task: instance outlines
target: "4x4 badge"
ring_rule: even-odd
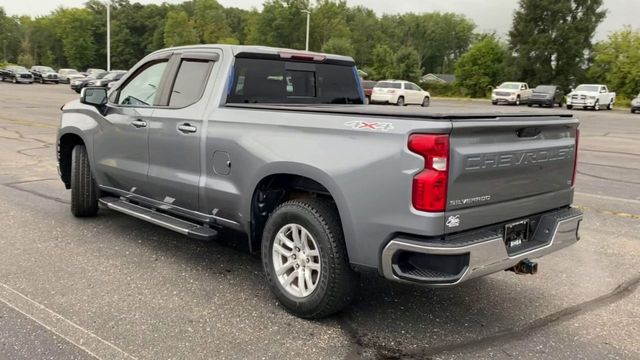
[[[454,216],[449,216],[446,222],[446,226],[451,228],[452,227],[456,227],[460,225],[460,220],[459,216],[461,215],[456,215]]]

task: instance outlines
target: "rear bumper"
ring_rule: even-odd
[[[394,95],[391,95],[375,93],[371,95],[370,100],[371,103],[390,103],[394,104],[398,102],[398,97]]]
[[[578,229],[583,216],[579,210],[571,207],[541,214],[537,218],[537,226],[530,240],[518,252],[508,251],[503,238],[502,225],[464,232],[443,240],[422,241],[407,237],[397,237],[391,240],[382,251],[381,266],[384,277],[390,280],[418,283],[431,286],[451,286],[475,278],[511,268],[523,260],[537,258],[571,245],[579,240]]]

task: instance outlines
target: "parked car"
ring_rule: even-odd
[[[84,86],[101,87],[108,87],[108,84],[115,82],[121,79],[126,72],[122,70],[112,70],[104,75],[104,76],[98,79],[94,79],[87,82]]]
[[[528,100],[528,106],[530,107],[534,105],[554,107],[556,104],[560,107],[562,107],[563,100],[565,95],[561,88],[556,85],[539,85],[533,89],[531,96]]]
[[[596,111],[600,110],[604,105],[608,110],[612,110],[615,102],[616,93],[609,91],[606,85],[598,84],[581,84],[569,93],[566,100],[567,109],[571,109],[575,107],[590,108]]]
[[[75,69],[69,69],[63,68],[65,69],[59,69],[58,72],[60,83],[64,83],[69,84],[72,80],[84,78],[85,76],[83,75]]]
[[[222,228],[243,232],[250,250],[261,252],[265,281],[286,310],[303,318],[318,318],[340,311],[354,298],[358,285],[358,271],[372,271],[392,281],[444,287],[507,269],[522,273],[536,273],[534,259],[576,243],[582,212],[572,207],[579,123],[576,118],[562,114],[529,115],[502,113],[498,119],[493,112],[471,114],[445,108],[438,113],[419,111],[392,111],[378,106],[353,106],[364,102],[352,57],[252,46],[202,45],[159,50],[143,59],[108,93],[106,88],[86,87],[79,98],[63,105],[56,145],[60,177],[70,194],[71,213],[78,218],[96,216],[100,202],[105,207],[198,239],[215,239]]]
[[[427,108],[430,104],[430,94],[426,91],[422,90],[418,85],[407,81],[399,80],[385,80],[377,83],[372,90],[371,99],[371,103],[381,103],[394,104],[398,106],[402,106],[410,104],[417,104]]]
[[[57,84],[59,83],[59,75],[51,67],[45,66],[41,66],[37,65],[31,67],[30,72],[33,74],[34,80],[42,84],[49,82]]]
[[[523,103],[527,103],[532,94],[532,92],[527,83],[521,82],[504,82],[492,91],[491,100],[493,105],[501,104],[504,103],[514,105],[519,105]]]
[[[81,73],[87,77],[94,77],[98,74],[106,72],[106,70],[97,68],[88,68],[85,72]]]
[[[25,67],[14,65],[9,65],[0,70],[0,81],[10,81],[14,83],[28,83],[30,84],[34,82],[33,76]]]
[[[371,102],[371,97],[372,91],[375,86],[378,83],[375,81],[368,80],[364,80],[361,82],[365,97],[365,103],[367,104]]]
[[[75,79],[70,82],[70,88],[78,93],[80,93],[83,88],[86,87],[89,82],[97,79],[101,79],[109,73],[105,71],[106,72],[97,73],[99,72],[93,72],[92,75],[83,78]]]
[[[640,94],[638,94],[638,96],[631,101],[631,113],[635,113],[638,111],[640,111]]]

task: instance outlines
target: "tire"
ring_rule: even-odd
[[[364,104],[367,105],[371,104],[370,103],[370,98],[367,96],[365,96]]]
[[[528,107],[532,107],[533,105],[529,103],[530,104],[527,104]]]
[[[594,102],[593,110],[595,111],[599,111],[600,109],[600,107],[599,100],[596,100],[595,104]]]
[[[492,105],[496,105],[499,103],[496,101],[492,101]]]
[[[13,85],[14,84],[17,84],[17,78],[14,77],[12,80]]]
[[[313,319],[326,317],[342,310],[354,299],[359,282],[358,274],[352,270],[348,262],[343,233],[337,210],[333,204],[327,200],[315,198],[291,200],[282,204],[272,213],[267,221],[262,238],[262,261],[267,281],[273,293],[287,311],[299,317]],[[300,251],[296,252],[298,244],[294,243],[295,238],[293,234],[296,228],[307,231],[307,238],[316,248],[318,256],[308,256],[302,253],[305,246],[300,246]],[[306,281],[307,277],[303,277],[302,291],[297,285],[300,278],[298,274],[309,272],[309,279],[313,279],[314,269],[304,267],[310,258],[318,268],[314,285],[311,290]],[[274,251],[276,240],[280,249],[290,251],[286,253]],[[276,268],[292,272],[277,275]],[[313,250],[312,246],[306,246],[306,251],[310,254]],[[287,278],[292,279],[291,285],[283,284]],[[311,291],[304,296],[304,290]],[[288,243],[281,239],[284,235]]]
[[[516,98],[515,105],[518,106],[521,104],[520,96],[517,96]]]
[[[607,106],[607,110],[613,110],[613,100],[611,100]]]
[[[405,104],[404,97],[402,96],[400,96],[397,101],[396,105],[401,107],[406,105]]]
[[[76,217],[92,217],[96,215],[98,210],[98,193],[96,185],[92,175],[87,152],[84,145],[77,145],[72,149],[71,170],[71,212]]]
[[[573,109],[573,105],[566,105],[567,109],[569,110]]]
[[[430,105],[430,99],[429,97],[425,97],[423,100],[423,101],[421,105],[423,107],[429,107]]]

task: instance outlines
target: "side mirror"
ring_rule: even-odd
[[[107,89],[102,87],[86,87],[81,90],[80,101],[84,104],[100,107],[107,103]]]

